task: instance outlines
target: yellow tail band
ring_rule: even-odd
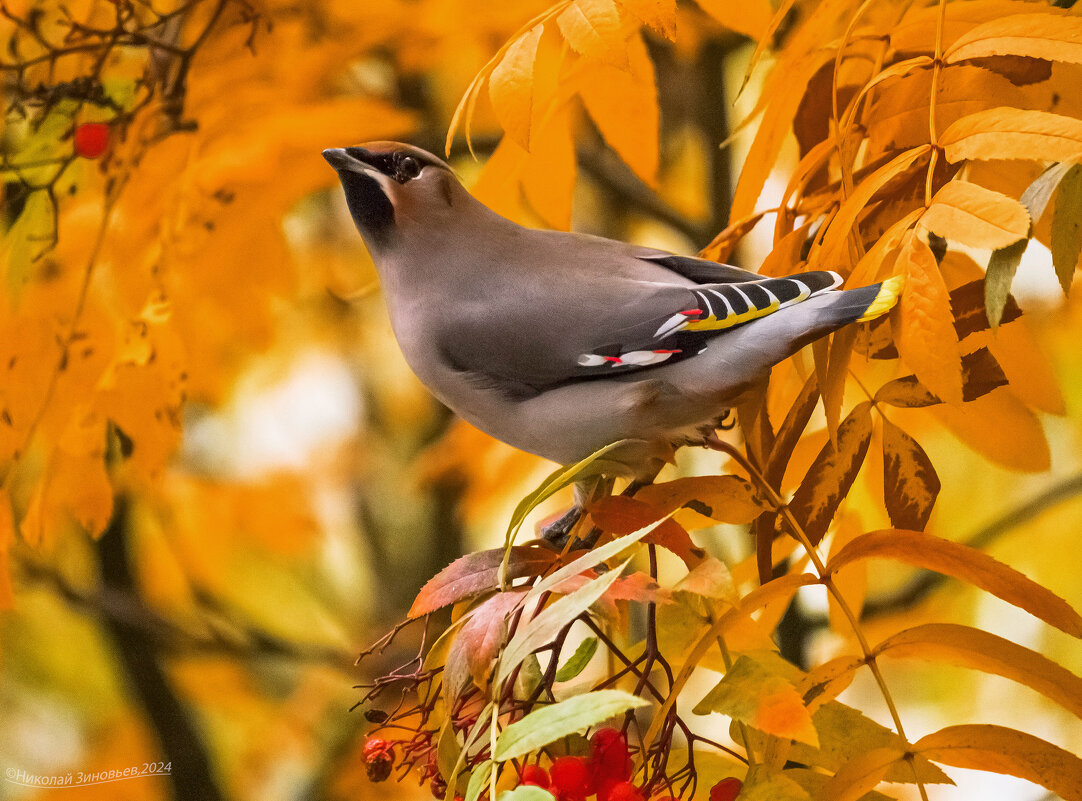
[[[897,302],[904,285],[904,276],[896,275],[882,282],[880,289],[873,301],[858,320],[858,322],[865,322],[873,320],[889,312]]]

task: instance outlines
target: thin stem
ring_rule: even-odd
[[[875,656],[860,626],[858,618],[831,576],[808,536],[785,502],[754,465],[729,443],[720,440],[712,446],[726,453],[745,469],[767,494],[786,521],[793,534],[807,552],[821,583],[833,597],[848,621],[863,654],[865,663],[870,668],[893,721],[898,735],[909,745],[898,710],[876,660]],[[927,794],[923,783],[917,775],[911,759],[907,759],[914,772],[914,778],[922,798],[927,801]]]

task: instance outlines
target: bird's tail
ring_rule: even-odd
[[[873,300],[856,322],[865,322],[873,320],[889,312],[897,303],[904,285],[904,276],[897,275],[884,281],[879,285],[879,289]]]

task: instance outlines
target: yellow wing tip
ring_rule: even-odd
[[[880,289],[875,298],[857,322],[865,322],[873,320],[889,312],[897,302],[904,285],[904,276],[896,275],[882,282]]]

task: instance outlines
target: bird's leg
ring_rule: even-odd
[[[541,529],[541,536],[556,547],[565,548],[572,531],[584,514],[586,506],[593,500],[611,494],[614,479],[602,476],[597,476],[577,483],[574,488],[574,504],[564,515]],[[585,539],[576,540],[575,547],[590,548],[601,533],[595,528]]]

